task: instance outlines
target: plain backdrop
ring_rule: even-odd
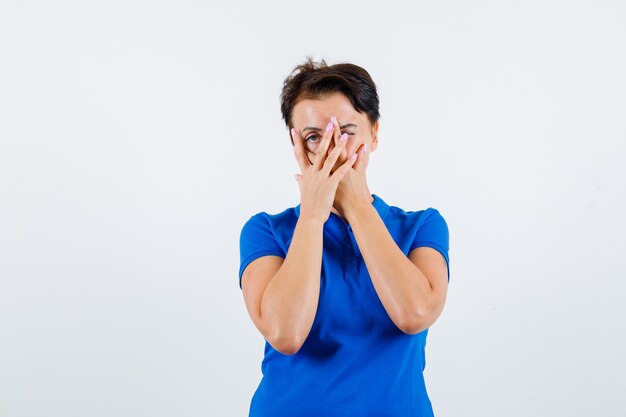
[[[299,204],[299,189],[293,175],[299,171],[278,106],[283,79],[308,55],[331,63],[352,62],[367,69],[378,86],[381,113],[378,150],[372,154],[367,174],[370,190],[405,211],[437,207],[449,225],[451,274],[446,307],[428,333],[425,382],[437,417],[625,416],[625,341],[626,124],[626,4],[621,1],[492,1],[208,2],[118,1],[0,2],[0,417],[148,417],[245,416],[261,375],[264,340],[248,316],[238,281],[240,227],[259,210],[274,213]]]

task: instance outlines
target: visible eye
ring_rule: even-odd
[[[311,140],[311,138],[317,137],[320,135],[313,134],[311,135],[306,138],[305,137],[305,141],[306,141],[310,142]]]
[[[315,134],[313,134],[304,139],[306,140],[304,141],[311,142],[310,139],[315,137],[319,137],[319,135]],[[348,133],[349,137],[350,136],[355,134],[348,132],[342,132],[342,134],[344,133]],[[313,142],[311,143],[317,143],[317,141]]]

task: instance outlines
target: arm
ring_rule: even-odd
[[[270,344],[278,350],[286,354],[293,354],[298,351],[308,336],[316,314],[320,290],[320,283],[323,239],[323,223],[317,220],[301,216],[296,224],[292,240],[287,254],[281,266],[268,284],[262,298],[261,307],[261,320],[268,330]]]
[[[447,290],[447,265],[441,254],[432,248],[419,247],[410,252],[410,257],[405,256],[393,239],[373,205],[362,204],[358,209],[352,211],[348,219],[365,262],[374,287],[389,316],[399,329],[408,334],[415,334],[430,326],[436,319],[442,310]]]

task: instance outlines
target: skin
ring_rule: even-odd
[[[340,146],[339,140],[342,133],[348,133],[348,139],[342,152],[331,170],[331,175],[356,152],[359,156],[366,146],[369,153],[374,152],[378,146],[378,133],[379,123],[371,124],[366,114],[357,112],[347,97],[339,93],[333,93],[317,99],[305,99],[298,102],[292,110],[292,122],[303,142],[308,163],[312,165],[320,150],[320,146],[325,127],[329,121],[333,121],[334,128],[332,140],[327,152],[331,152],[336,146]],[[350,170],[337,187],[335,198],[331,211],[341,217],[345,222],[349,223],[348,217],[343,212],[355,203],[362,202],[372,203],[373,199],[366,180],[364,166],[357,172],[360,163],[358,156],[354,166],[355,170]],[[304,130],[311,126],[320,130]],[[357,126],[340,127],[350,123]]]

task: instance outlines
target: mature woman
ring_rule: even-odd
[[[282,115],[290,131],[295,157],[302,173],[295,175],[300,189],[300,204],[275,214],[260,212],[247,219],[240,236],[240,285],[250,317],[267,342],[261,368],[263,376],[250,404],[250,417],[433,416],[433,409],[424,383],[425,346],[428,329],[440,315],[445,303],[449,278],[449,236],[446,222],[438,210],[431,207],[417,211],[407,211],[389,204],[377,194],[371,194],[367,183],[366,172],[370,156],[378,147],[379,101],[375,85],[367,71],[353,64],[345,63],[328,66],[324,60],[317,63],[308,58],[306,62],[296,67],[284,82],[281,98]]]

